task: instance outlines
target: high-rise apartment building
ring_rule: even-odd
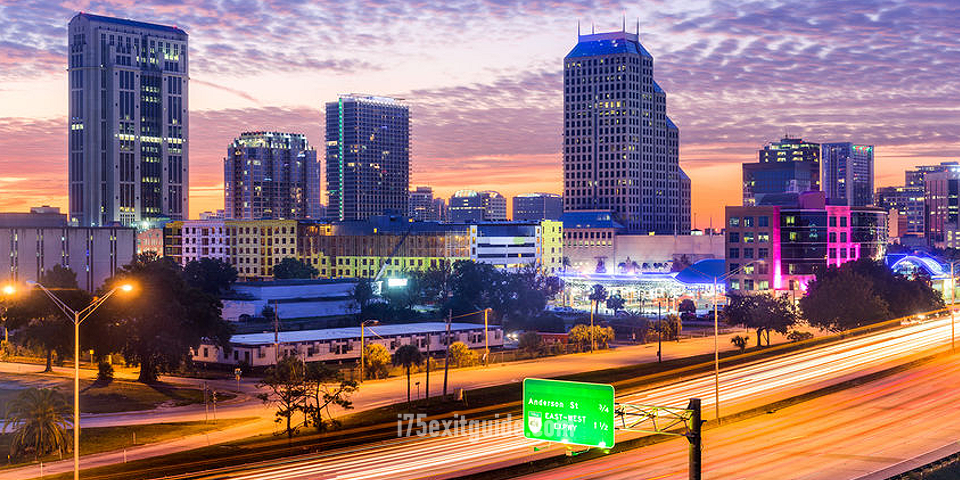
[[[630,232],[690,233],[689,208],[682,201],[678,147],[680,131],[667,115],[666,94],[654,80],[653,58],[639,42],[639,35],[622,31],[578,36],[578,43],[564,59],[564,211],[609,210]]]
[[[819,144],[804,141],[800,138],[785,137],[778,142],[771,142],[758,151],[758,163],[743,163],[742,168],[743,192],[743,206],[772,205],[790,204],[796,201],[798,194],[810,191],[820,191],[820,157],[821,149]]]
[[[513,213],[512,220],[517,221],[540,220],[561,220],[563,213],[563,201],[560,195],[548,193],[532,193],[528,194],[523,194],[513,197]]]
[[[321,181],[315,149],[310,146],[305,136],[301,134],[273,132],[244,132],[230,144],[224,163],[224,187],[225,201],[224,218],[240,220],[305,219],[321,219],[321,206],[320,195]]]
[[[334,221],[362,220],[371,216],[387,214],[407,215],[409,195],[409,108],[396,99],[358,95],[341,95],[338,101],[326,103],[326,154],[327,216]]]
[[[864,206],[873,205],[874,183],[874,147],[870,145],[860,145],[849,142],[823,143],[821,156],[822,172],[822,183],[828,205]]]
[[[960,165],[938,170],[924,173],[925,207],[924,235],[929,245],[941,248],[948,247],[960,247]]]
[[[142,225],[166,218],[179,219],[188,217],[188,35],[179,28],[129,20],[79,13],[68,24],[69,134],[68,141],[69,219],[82,226],[98,226],[118,222],[124,225]]]

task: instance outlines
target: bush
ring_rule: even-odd
[[[100,361],[98,364],[98,371],[95,383],[101,386],[106,386],[113,382],[114,376],[114,369],[111,364],[105,361]]]
[[[749,339],[747,336],[738,335],[730,339],[732,344],[733,343],[739,350],[742,354],[746,350]]]
[[[388,376],[391,363],[391,356],[389,351],[384,345],[377,343],[369,343],[364,346],[364,359],[363,363],[364,375],[367,379],[382,379]]]
[[[543,347],[543,341],[541,337],[538,333],[531,331],[523,333],[519,338],[518,347],[522,350],[533,353],[540,353]]]
[[[809,332],[804,332],[793,330],[786,337],[792,342],[799,342],[805,340],[811,339],[815,336]]]

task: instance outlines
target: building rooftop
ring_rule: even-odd
[[[187,35],[187,32],[175,26],[169,26],[149,23],[125,19],[104,16],[80,12],[73,18],[84,17],[94,21],[137,28],[149,29],[178,34]]]
[[[565,58],[588,57],[593,56],[623,54],[626,53],[637,54],[652,58],[652,57],[638,41],[638,35],[624,32],[610,32],[604,33],[584,35],[580,35],[578,43]]]
[[[624,227],[614,220],[612,215],[609,211],[599,210],[592,210],[588,211],[584,211],[564,212],[562,217],[563,229],[578,228],[606,228],[621,229]]]
[[[355,327],[279,332],[279,343],[294,343],[328,341],[333,340],[359,339],[361,335],[361,327]],[[420,323],[381,325],[366,327],[364,334],[367,338],[390,337],[404,335],[433,333],[438,334],[446,331],[446,322],[422,322]],[[231,343],[246,345],[273,345],[275,336],[273,332],[235,335],[231,337]],[[457,323],[451,323],[450,330],[455,331],[482,329],[483,324]],[[500,326],[492,326],[491,329],[498,329]]]

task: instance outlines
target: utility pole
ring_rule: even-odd
[[[448,309],[448,315],[446,323],[446,336],[444,342],[446,346],[446,350],[444,368],[443,397],[445,399],[447,394],[448,380],[449,361],[450,341],[450,333],[452,317],[452,310]]]
[[[720,419],[719,374],[719,370],[718,323],[718,281],[717,277],[714,277],[713,287],[714,293],[714,303],[713,307],[714,313],[714,326],[715,334],[714,338],[715,348],[715,418],[719,424]]]
[[[279,345],[279,323],[278,304],[277,300],[274,300],[273,318],[275,338],[274,347],[275,345],[275,363],[279,363],[280,356]]]
[[[954,299],[955,291],[955,283],[954,268],[955,262],[951,262],[950,266],[951,268],[950,288],[951,292],[950,310],[951,328],[951,350],[955,352],[955,324],[954,307],[955,297]]]
[[[598,302],[597,300],[591,300],[590,323],[590,337],[591,345],[590,352],[593,353],[594,351],[594,343],[595,345],[594,338],[594,311]]]
[[[431,343],[431,338],[429,332],[426,335],[427,344],[426,349],[426,367],[425,390],[425,397],[428,401],[430,397],[430,389],[429,385],[430,373],[430,365],[432,360],[430,355]]]
[[[688,405],[687,410],[692,411],[690,422],[689,431],[686,435],[689,442],[689,480],[701,480],[702,460],[702,427],[701,402],[700,398],[691,398]]]
[[[485,344],[484,365],[487,366],[489,362],[489,357],[490,349],[489,351],[488,332],[488,316],[489,308],[485,308],[483,314],[484,312],[484,338]]]
[[[658,348],[657,352],[658,360],[659,364],[662,360],[662,324],[661,313],[662,299],[658,299],[658,324],[657,328],[658,332]]]

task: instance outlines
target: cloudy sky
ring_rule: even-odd
[[[67,134],[66,23],[79,11],[175,25],[190,33],[191,214],[222,207],[222,159],[231,140],[242,130],[279,130],[305,133],[313,145],[322,146],[322,105],[340,93],[360,92],[401,97],[412,106],[412,185],[431,185],[445,197],[460,188],[496,189],[508,196],[529,191],[561,192],[562,57],[575,45],[578,19],[586,32],[594,22],[598,31],[619,30],[623,14],[630,30],[640,18],[641,40],[655,58],[655,78],[668,93],[668,113],[681,129],[681,163],[693,180],[694,213],[698,227],[721,223],[722,205],[740,202],[740,163],[755,160],[757,148],[787,132],[815,141],[857,141],[877,145],[877,185],[902,184],[902,171],[911,165],[960,159],[960,2],[953,0],[841,0],[749,1],[643,0],[638,2],[545,0],[356,0],[327,1],[287,0],[159,0],[80,2],[0,0],[0,209],[7,212],[45,203],[66,207],[66,148]]]

